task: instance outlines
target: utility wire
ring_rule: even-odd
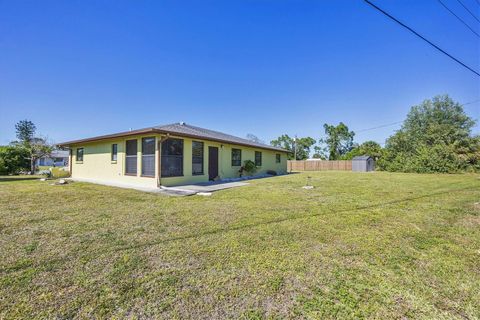
[[[480,76],[480,73],[476,71],[459,60],[436,45],[424,37],[414,30],[397,19],[391,15],[368,0],[364,0],[365,2],[391,19],[417,36],[432,46],[439,51],[458,63],[478,76]]]
[[[369,131],[377,129],[391,126],[402,123],[404,121],[398,121],[396,122],[395,122],[378,126],[370,128],[360,130],[356,131],[355,132],[355,133],[359,133],[367,131]]]
[[[479,22],[480,22],[480,21],[468,8],[461,0],[457,0],[463,7],[467,12],[469,12],[472,17]]]
[[[476,99],[478,100],[471,101],[460,105],[463,106],[475,103],[480,102],[480,99]]]
[[[387,127],[399,124],[405,122],[403,121],[396,121],[398,122],[394,122],[377,126],[375,127],[354,131],[355,133],[359,133],[373,130]],[[459,105],[463,107],[464,106],[475,103],[480,102],[480,98],[476,100],[472,101]],[[475,119],[473,120],[477,120],[479,119]]]
[[[472,28],[461,18],[458,16],[450,9],[440,0],[437,0],[443,7],[455,17],[464,25],[473,33],[478,37],[480,38],[480,35]]]

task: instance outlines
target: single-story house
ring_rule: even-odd
[[[39,158],[36,162],[36,166],[62,167],[67,167],[69,164],[69,151],[67,150],[56,150],[50,153],[50,155]]]
[[[206,182],[214,180],[239,177],[239,170],[246,160],[254,161],[257,169],[254,175],[263,174],[270,170],[274,171],[278,174],[287,173],[287,151],[283,149],[237,137],[227,134],[194,126],[181,122],[178,123],[135,130],[65,142],[58,145],[70,148],[70,172],[73,179],[109,184],[115,183],[150,188],[154,187],[179,185]]]

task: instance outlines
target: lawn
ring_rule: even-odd
[[[56,178],[62,178],[69,177],[70,174],[68,170],[62,170],[65,169],[61,167],[45,166],[38,166],[38,171],[50,171],[53,177]]]
[[[173,197],[83,183],[55,186],[36,180],[0,178],[0,318],[125,318],[208,319],[241,318],[250,319],[273,318],[399,318],[475,319],[480,317],[480,209],[474,204],[480,201],[480,176],[471,174],[459,175],[432,175],[336,172],[313,172],[250,181],[250,186],[216,192],[210,197]],[[301,189],[311,175],[312,190]]]

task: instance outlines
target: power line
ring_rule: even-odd
[[[480,73],[476,71],[448,53],[427,39],[414,30],[403,23],[385,11],[374,4],[368,0],[364,0],[365,2],[391,19],[417,36],[432,46],[439,51],[458,63],[478,76],[480,76]]]
[[[463,7],[466,11],[470,13],[471,16],[479,22],[480,22],[480,21],[468,8],[464,3],[463,5],[463,2],[459,0],[457,0]]]
[[[359,133],[367,131],[369,131],[377,129],[391,126],[402,123],[404,121],[399,121],[395,122],[378,126],[370,128],[359,130],[354,133]]]
[[[476,99],[478,100],[471,101],[463,104],[460,106],[463,106],[475,103],[480,102],[480,99]]]
[[[398,122],[394,122],[381,125],[378,126],[359,130],[353,132],[358,133],[359,133],[373,130],[387,127],[399,124],[405,122],[403,121],[396,121]],[[464,106],[475,103],[480,102],[480,99],[478,99],[476,100],[461,104],[460,106]],[[477,120],[479,119],[475,119],[473,120]]]
[[[450,9],[440,0],[437,0],[444,8],[454,16],[463,24],[473,33],[478,37],[480,38],[480,35],[473,29],[462,19],[458,16]]]

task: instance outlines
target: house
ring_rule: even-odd
[[[54,150],[50,155],[42,157],[36,160],[36,166],[63,167],[67,167],[69,164],[69,151],[67,150]]]
[[[287,150],[255,142],[212,130],[204,129],[181,122],[173,124],[158,126],[61,143],[60,146],[70,148],[70,171],[73,179],[109,184],[119,184],[143,187],[149,187],[170,186],[206,182],[212,180],[239,177],[239,170],[247,159],[255,162],[257,169],[254,174],[264,174],[270,169],[281,175],[287,172]]]

